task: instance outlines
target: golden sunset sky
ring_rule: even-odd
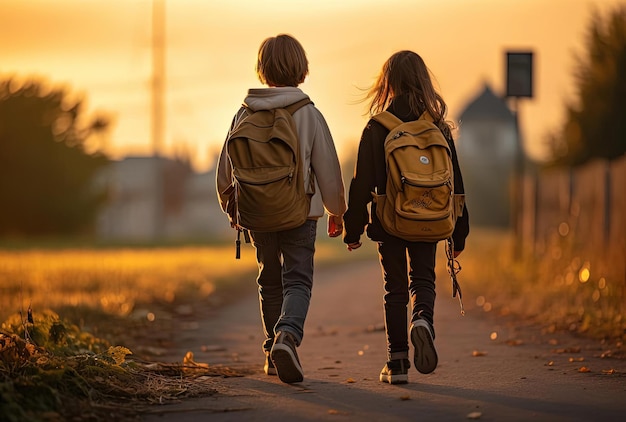
[[[310,75],[302,86],[325,116],[341,155],[354,152],[365,121],[365,104],[357,102],[392,53],[406,48],[421,54],[436,78],[440,91],[449,105],[449,116],[453,121],[488,82],[497,94],[504,94],[506,50],[533,50],[535,58],[535,98],[520,101],[520,121],[528,153],[540,158],[544,136],[562,123],[564,101],[574,94],[573,76],[576,55],[583,52],[583,41],[592,10],[607,11],[626,0],[314,0],[268,0],[258,1],[166,0],[166,117],[164,138],[166,153],[185,148],[192,153],[197,170],[213,168],[215,155],[222,144],[232,117],[250,87],[261,87],[254,72],[257,49],[262,39],[282,33],[292,34],[305,46],[310,64]],[[71,93],[85,97],[87,113],[104,112],[113,118],[113,126],[102,146],[111,157],[151,153],[150,95],[152,2],[148,0],[0,0],[0,78],[34,76],[57,86],[67,86]]]

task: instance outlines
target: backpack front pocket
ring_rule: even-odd
[[[425,220],[430,221],[444,219],[450,215],[451,211],[450,203],[452,194],[451,185],[449,174],[445,173],[430,179],[424,179],[413,173],[404,173],[401,178],[402,186],[396,197],[396,211],[400,217],[411,220]]]
[[[290,204],[297,199],[297,190],[292,186],[295,169],[294,167],[273,167],[269,168],[237,169],[232,173],[239,185],[238,198],[241,210],[250,213],[260,215],[271,215],[286,208],[286,204]]]

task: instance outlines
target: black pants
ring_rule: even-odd
[[[410,294],[411,302],[411,322],[418,318],[424,319],[433,326],[435,295],[435,264],[437,243],[425,242],[410,242],[394,238],[377,243],[383,276],[385,293],[384,298],[385,325],[386,330],[389,360],[408,358],[409,349],[408,344],[407,308]]]

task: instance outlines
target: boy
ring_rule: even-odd
[[[296,111],[293,115],[297,131],[304,172],[304,185],[311,200],[308,218],[301,226],[287,230],[250,233],[255,250],[259,271],[257,279],[262,322],[266,339],[262,345],[266,358],[264,370],[269,375],[277,374],[282,382],[291,383],[303,381],[303,372],[296,350],[301,343],[304,335],[303,329],[309,306],[313,279],[313,266],[317,220],[328,212],[328,236],[333,237],[339,236],[343,229],[342,217],[346,207],[340,166],[331,134],[323,116],[313,104],[309,103]],[[250,89],[244,103],[253,111],[285,107],[309,97],[298,88],[308,74],[308,62],[304,49],[298,41],[289,35],[283,34],[265,39],[259,49],[256,70],[259,80],[269,88]],[[225,147],[218,161],[216,181],[221,208],[226,212],[229,197],[224,193],[232,183],[232,171]],[[246,108],[241,108],[234,118],[231,127],[231,133],[247,114]]]

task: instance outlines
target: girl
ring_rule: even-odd
[[[410,242],[391,235],[384,230],[376,214],[376,205],[372,200],[372,192],[384,193],[386,184],[386,168],[384,148],[384,140],[389,131],[377,121],[369,120],[361,136],[354,176],[350,184],[348,208],[344,216],[344,232],[343,239],[350,251],[361,247],[360,238],[366,227],[368,237],[377,243],[384,283],[384,312],[388,351],[388,360],[381,372],[379,381],[394,384],[408,382],[409,355],[407,317],[407,307],[410,294],[411,302],[411,315],[410,334],[414,349],[414,365],[419,372],[427,374],[435,370],[438,360],[434,342],[435,334],[433,322],[435,297],[435,272],[436,242]],[[463,184],[450,125],[446,120],[447,107],[443,99],[434,89],[428,69],[420,56],[412,51],[401,51],[391,56],[384,65],[376,82],[368,92],[370,117],[386,109],[404,122],[418,119],[424,112],[428,113],[448,141],[452,154],[455,193],[463,193]],[[465,247],[465,240],[469,232],[469,221],[466,206],[458,219],[452,236],[455,248],[454,257],[458,256]],[[371,212],[367,211],[371,201]]]

